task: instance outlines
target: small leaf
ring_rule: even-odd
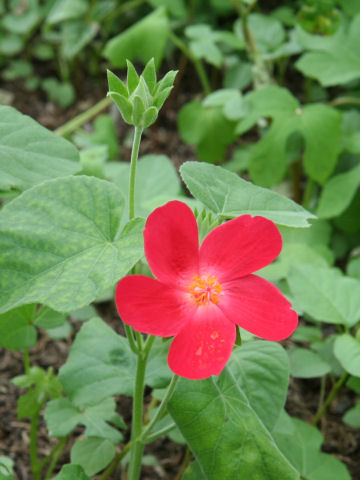
[[[79,465],[73,465],[70,464],[62,466],[60,473],[52,480],[91,480],[91,478],[86,475],[83,468]]]
[[[161,109],[166,100],[170,94],[173,88],[172,86],[164,89],[159,92],[154,99],[154,106],[159,110]]]
[[[154,95],[170,87],[173,87],[176,75],[177,75],[178,71],[170,70],[172,71],[167,72],[164,76],[158,83],[155,90]]]
[[[34,318],[35,310],[35,305],[26,305],[21,307],[13,309],[6,313],[0,315],[0,345],[5,348],[9,349],[18,350],[32,347],[36,344],[37,338],[37,332],[33,325],[31,324]]]
[[[128,91],[126,87],[119,77],[118,77],[113,73],[109,70],[107,70],[107,75],[109,91],[118,93],[126,98],[128,97]]]
[[[109,91],[108,96],[109,94],[116,104],[125,122],[129,124],[132,124],[132,115],[133,107],[129,100],[125,97],[115,92],[110,92]]]
[[[331,366],[322,359],[320,355],[310,350],[303,348],[299,348],[297,347],[290,350],[289,352],[290,362],[290,371],[292,376],[296,378],[308,378],[321,377],[325,375],[331,371]]]
[[[355,376],[360,377],[360,342],[349,334],[343,334],[335,339],[334,352],[336,357],[344,369],[351,374]]]
[[[343,420],[346,424],[356,428],[360,428],[360,401],[358,401],[354,407],[347,411],[345,415],[343,416]]]
[[[105,468],[115,456],[115,450],[113,445],[109,440],[96,437],[90,437],[81,440],[77,440],[71,450],[71,462],[82,467],[87,475],[94,475]]]
[[[131,61],[127,60],[126,59],[127,71],[127,88],[130,95],[132,94],[137,87],[140,79]]]
[[[141,126],[141,122],[143,115],[145,111],[145,107],[143,102],[140,96],[134,96],[132,100],[133,106],[133,111],[132,116],[133,124],[137,126]]]
[[[146,128],[153,124],[156,120],[158,116],[158,109],[153,106],[153,107],[148,108],[144,113],[141,120],[141,125],[145,128]]]
[[[153,94],[154,90],[156,86],[156,79],[157,81],[156,75],[156,71],[154,58],[152,57],[148,62],[145,67],[142,73],[142,77],[143,77],[146,83],[151,94]]]

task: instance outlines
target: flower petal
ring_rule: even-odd
[[[182,283],[198,273],[198,253],[199,249],[198,238],[198,230],[196,220],[190,208],[184,203],[177,201],[172,201],[161,207],[157,208],[148,218],[145,228],[144,233],[145,254],[152,272],[159,281],[180,287]]]
[[[298,319],[296,312],[291,309],[291,304],[284,296],[279,289],[269,282],[255,275],[248,275],[248,276],[223,284],[223,294],[218,306],[223,312],[227,318],[246,330],[264,339],[275,341],[280,341],[290,336],[297,327]]]
[[[227,222],[217,227],[206,236],[200,248],[200,272],[212,273],[217,277],[219,281],[227,281],[247,275],[262,268],[274,260],[280,253],[282,246],[282,239],[279,231],[273,222],[263,217],[252,217],[249,215],[243,215]]]
[[[152,278],[140,275],[131,275],[120,280],[116,288],[115,299],[117,309],[120,316],[125,323],[132,326],[138,331],[145,333],[166,337],[175,335],[179,331],[196,309],[182,299],[183,293],[163,284]]]
[[[176,374],[189,379],[203,379],[211,376],[220,374],[228,360],[231,354],[234,344],[236,336],[236,327],[222,313],[216,306],[212,305],[211,306],[198,308],[195,316],[188,321],[188,322],[176,336],[170,347],[168,358],[169,367]]]

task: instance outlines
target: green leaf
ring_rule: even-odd
[[[241,472],[242,477],[248,479],[253,478],[271,480],[281,480],[299,479],[298,475],[290,466],[276,447],[271,436],[264,426],[252,407],[248,399],[227,368],[220,376],[198,381],[180,380],[175,391],[168,404],[169,411],[189,445],[201,467],[205,479],[214,480],[235,478]]]
[[[90,23],[86,23],[82,20],[72,20],[65,23],[62,28],[62,37],[61,50],[62,54],[67,60],[71,60],[97,35],[99,28],[99,24],[95,22]]]
[[[355,376],[360,377],[360,342],[349,334],[344,334],[337,337],[335,341],[334,348],[334,352],[336,357],[344,369],[351,374]]]
[[[321,377],[325,375],[331,371],[331,368],[329,364],[325,362],[319,354],[310,350],[303,348],[296,347],[289,350],[290,364],[290,371],[292,376],[298,378],[308,378]]]
[[[156,107],[152,106],[144,112],[144,113],[141,120],[141,125],[145,128],[146,128],[153,124],[156,120],[158,116],[158,110]]]
[[[23,190],[37,184],[53,178],[69,175],[82,169],[77,162],[79,158],[78,152],[72,144],[46,129],[28,116],[23,115],[12,107],[0,106],[0,189],[17,188]]]
[[[284,349],[277,343],[262,341],[252,341],[241,346],[233,351],[228,367],[237,383],[248,399],[251,406],[268,430],[271,431],[275,424],[284,406],[287,393],[289,378],[289,365],[287,355]]]
[[[109,94],[116,104],[125,122],[129,124],[132,124],[132,115],[133,107],[129,100],[124,96],[118,93],[114,92],[110,92],[109,91],[108,96]]]
[[[307,265],[299,265],[294,267],[289,271],[288,280],[291,291],[296,300],[305,311],[316,320],[329,323],[345,325],[350,327],[356,324],[360,317],[360,281],[350,278],[342,276],[338,270]]]
[[[138,75],[134,66],[131,61],[130,62],[127,58],[126,62],[127,70],[127,87],[129,94],[132,94],[138,86],[140,79],[139,75]]]
[[[0,248],[2,252],[0,263],[0,312],[4,312],[19,305],[34,302],[44,303],[56,310],[65,312],[87,305],[107,288],[115,284],[143,256],[142,237],[143,220],[137,219],[130,222],[118,236],[118,231],[124,207],[121,193],[116,186],[108,182],[91,177],[80,176],[53,180],[30,189],[5,206],[0,215]]]
[[[337,85],[341,85],[360,78],[360,13],[352,21],[348,30],[341,28],[336,35],[331,36],[329,40],[325,38],[321,41],[316,40],[321,36],[311,35],[303,35],[300,31],[298,34],[307,40],[307,47],[313,51],[305,53],[297,62],[296,66],[305,76],[317,79],[322,85],[327,87]]]
[[[46,23],[52,25],[68,20],[81,17],[87,12],[88,8],[88,4],[86,0],[56,0],[46,18]]]
[[[155,89],[157,80],[156,75],[156,70],[155,65],[154,58],[151,58],[146,65],[142,73],[142,77],[143,77],[151,94],[153,94],[153,93]]]
[[[186,162],[180,167],[181,176],[194,197],[199,200],[208,208],[215,213],[223,217],[233,218],[243,214],[258,215],[263,216],[281,225],[300,227],[309,226],[308,219],[315,217],[313,215],[294,202],[274,192],[255,185],[220,167],[196,162]]]
[[[72,84],[68,82],[60,82],[55,78],[51,77],[46,79],[42,81],[41,86],[46,93],[50,100],[58,104],[60,107],[65,108],[69,106],[74,102],[75,98],[75,90]]]
[[[235,123],[230,121],[224,117],[220,107],[212,107],[206,108],[202,103],[194,101],[187,104],[180,110],[178,118],[178,125],[182,139],[187,143],[197,145],[197,155],[202,160],[214,163],[219,160],[224,160],[225,151],[227,146],[231,144],[236,138],[234,132]]]
[[[94,318],[83,325],[72,346],[67,362],[61,367],[59,377],[67,394],[74,405],[82,408],[86,405],[92,405],[100,402],[109,395],[118,394],[132,395],[136,368],[136,358],[125,338],[117,334],[99,318]],[[171,375],[166,362],[166,358],[168,346],[159,340],[158,344],[153,346],[147,368],[146,383],[152,387],[164,388],[170,380]]]
[[[0,315],[0,345],[5,348],[9,349],[18,350],[28,348],[34,346],[37,340],[37,333],[35,328],[31,324],[33,320],[35,312],[35,305],[25,305]]]
[[[32,2],[32,4],[28,4],[21,8],[14,8],[12,13],[7,13],[2,17],[1,26],[6,30],[12,33],[16,34],[25,35],[30,33],[34,29],[41,19],[41,12],[39,7],[37,3]]]
[[[79,465],[73,465],[70,464],[62,466],[60,473],[52,480],[91,480],[91,478],[86,475],[83,468]]]
[[[217,67],[220,67],[223,61],[223,55],[220,49],[217,45],[218,35],[219,32],[213,31],[209,25],[205,24],[189,25],[185,30],[185,35],[190,39],[189,46],[195,57],[200,59],[203,58],[209,63]]]
[[[51,329],[56,328],[62,326],[66,322],[67,314],[65,313],[58,312],[44,305],[40,310],[40,312],[36,314],[34,321],[35,325],[40,328]]]
[[[140,20],[122,33],[109,40],[105,46],[104,55],[111,63],[115,67],[126,67],[126,58],[132,61],[141,60],[144,64],[154,57],[157,66],[161,63],[168,38],[169,26],[167,17],[164,9],[159,8],[150,14]]]
[[[360,164],[358,166],[344,173],[342,173],[333,177],[325,184],[320,197],[316,214],[322,218],[331,218],[340,215],[350,204],[355,195],[355,194],[360,183]]]
[[[336,458],[328,454],[322,453],[320,450],[323,440],[323,436],[314,426],[310,425],[305,422],[287,415],[284,411],[275,428],[274,435],[276,442],[278,446],[285,456],[299,472],[302,478],[309,480],[351,480],[350,476],[345,466]]]
[[[187,469],[183,477],[182,476],[182,480],[207,480],[208,477],[205,474],[202,470],[202,468],[199,462],[195,460],[190,465]]]
[[[128,91],[126,87],[119,77],[118,77],[113,73],[109,70],[107,70],[107,78],[108,82],[109,92],[114,92],[118,93],[126,98],[128,97]]]
[[[76,441],[71,450],[71,462],[80,465],[84,470],[87,475],[94,475],[105,468],[115,456],[115,450],[113,445],[109,440],[96,437],[91,437]]]
[[[346,424],[356,428],[360,428],[360,401],[358,401],[354,407],[347,411],[345,415],[343,416],[343,420]]]
[[[136,186],[137,194],[135,200],[135,215],[147,217],[154,209],[179,196],[180,192],[180,182],[175,169],[170,159],[164,155],[147,155],[139,159],[137,166],[136,179]],[[127,162],[114,162],[106,164],[106,173],[109,178],[113,180],[120,189],[126,200],[128,197],[128,180],[130,172],[130,164]]]
[[[132,118],[133,124],[137,126],[141,126],[141,122],[143,115],[145,112],[145,107],[141,97],[136,95],[137,96],[134,96],[132,100],[133,106],[133,114]]]
[[[69,398],[61,398],[50,401],[47,405],[45,413],[45,418],[50,437],[63,437],[69,434],[78,425],[83,425],[86,427],[85,436],[88,437],[94,436],[107,439],[116,444],[122,440],[122,436],[120,432],[113,428],[106,422],[111,422],[116,415],[116,405],[113,398],[108,397],[98,404],[81,410],[73,405]]]

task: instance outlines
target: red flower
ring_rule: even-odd
[[[267,265],[277,257],[282,247],[281,235],[273,222],[262,217],[240,216],[217,227],[208,234],[199,248],[197,222],[191,210],[185,203],[173,201],[157,209],[148,217],[144,232],[145,254],[152,272],[157,279],[139,275],[127,276],[118,282],[115,299],[118,311],[124,322],[141,332],[163,337],[175,336],[169,349],[168,364],[175,374],[191,379],[202,379],[221,372],[230,357],[236,337],[236,324],[261,338],[278,341],[290,336],[297,326],[297,314],[291,309],[291,305],[276,287],[260,277],[251,274]]]

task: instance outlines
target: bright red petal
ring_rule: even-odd
[[[280,253],[282,246],[282,238],[275,224],[271,221],[262,217],[252,217],[249,215],[244,215],[227,222],[217,227],[208,234],[201,245],[200,252],[200,272],[210,273],[215,275],[219,281],[227,281],[245,276],[264,267],[274,260]]]
[[[222,313],[215,305],[207,307],[199,307],[195,315],[182,329],[176,336],[170,347],[168,358],[169,367],[176,374],[189,379],[203,379],[211,376],[220,374],[228,360],[232,351],[236,336],[236,328]]]
[[[152,272],[159,281],[180,287],[183,281],[188,282],[189,278],[198,273],[198,253],[199,249],[198,240],[198,232],[196,220],[190,208],[184,203],[177,201],[168,202],[165,206],[156,209],[148,218],[144,232],[145,254]]]
[[[279,289],[267,281],[255,275],[248,275],[248,276],[223,284],[223,294],[218,306],[223,312],[227,318],[246,330],[264,339],[275,341],[280,341],[290,336],[297,327],[298,319],[296,312],[291,309],[291,304],[284,296]]]
[[[172,336],[176,334],[188,320],[189,317],[196,308],[183,301],[183,293],[165,285],[149,277],[138,275],[124,277],[119,283],[116,288],[115,299],[117,309],[120,316],[125,323],[132,326],[138,331],[154,335],[165,337]]]

